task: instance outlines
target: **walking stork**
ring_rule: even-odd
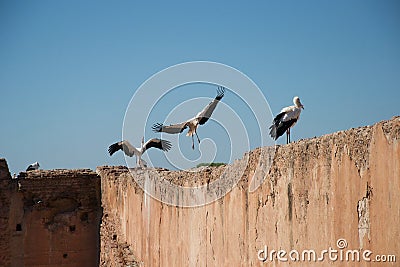
[[[111,157],[116,151],[120,150],[124,150],[123,151],[127,156],[131,157],[135,155],[137,160],[136,163],[138,167],[147,167],[147,163],[143,160],[141,158],[142,154],[148,149],[154,147],[152,148],[157,148],[164,151],[168,151],[171,147],[171,143],[168,141],[155,138],[148,140],[145,144],[144,142],[144,138],[143,137],[141,143],[141,147],[137,148],[133,146],[128,142],[130,141],[125,140],[115,143],[109,146],[108,151]]]
[[[283,108],[279,114],[274,118],[273,123],[269,128],[271,137],[276,140],[286,132],[287,144],[290,143],[290,128],[294,126],[298,120],[302,109],[305,107],[302,105],[298,96],[294,96],[293,101],[294,105]]]
[[[192,136],[192,149],[194,149],[194,134],[197,138],[199,144],[200,140],[198,136],[197,131],[198,126],[206,123],[211,116],[216,107],[218,103],[223,97],[225,92],[225,88],[220,86],[217,90],[217,95],[214,100],[209,103],[205,108],[194,117],[184,122],[176,124],[172,124],[168,126],[165,126],[161,123],[156,123],[152,126],[153,132],[164,132],[170,134],[176,134],[181,133],[188,127],[190,128],[185,136]]]

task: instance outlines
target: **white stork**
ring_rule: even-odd
[[[38,162],[36,162],[31,164],[27,167],[26,171],[37,170],[38,170],[40,166]]]
[[[294,126],[298,120],[302,109],[305,107],[302,105],[298,96],[294,96],[293,101],[294,105],[283,108],[279,114],[274,118],[273,123],[270,127],[270,134],[273,139],[276,140],[286,132],[287,136],[287,144],[290,143],[290,128]]]
[[[164,132],[170,134],[175,134],[180,133],[188,127],[190,128],[185,136],[192,136],[192,149],[194,149],[194,139],[193,135],[195,134],[199,144],[200,140],[197,133],[197,129],[198,125],[202,125],[206,123],[212,114],[216,107],[219,101],[223,98],[225,91],[225,87],[218,87],[217,91],[217,95],[214,100],[209,103],[205,108],[194,117],[184,122],[167,126],[165,126],[161,123],[156,123],[152,126],[153,132]]]
[[[146,167],[147,163],[143,160],[141,158],[142,154],[148,149],[153,147],[164,151],[168,151],[171,147],[171,143],[168,141],[155,138],[148,140],[145,144],[144,142],[144,138],[142,138],[141,147],[137,148],[133,146],[126,140],[121,141],[113,144],[109,146],[108,151],[111,157],[116,151],[120,150],[124,150],[123,151],[127,156],[131,157],[135,155],[137,160],[136,162],[138,167]]]

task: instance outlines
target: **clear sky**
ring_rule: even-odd
[[[399,115],[400,83],[400,1],[382,1],[255,1],[250,3],[227,1],[172,1],[137,3],[133,1],[25,1],[1,0],[0,5],[0,156],[7,159],[11,172],[23,171],[31,162],[38,161],[43,169],[64,168],[92,168],[101,165],[125,165],[122,152],[109,157],[106,147],[121,139],[124,115],[130,100],[138,87],[154,74],[172,65],[197,60],[220,62],[240,70],[255,82],[264,94],[274,115],[284,106],[291,105],[293,96],[299,95],[305,107],[299,123],[292,130],[292,140],[317,136],[345,129],[367,125]],[[215,87],[208,85],[198,96],[214,98]],[[129,139],[134,145],[139,146],[142,133]],[[204,137],[207,125],[198,131]],[[283,136],[277,143],[286,142]],[[228,93],[224,101],[229,101]],[[217,107],[216,112],[223,110]]]

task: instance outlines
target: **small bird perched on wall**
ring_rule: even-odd
[[[168,151],[171,147],[171,143],[168,141],[155,138],[148,140],[145,144],[144,142],[144,138],[142,138],[141,147],[137,148],[133,146],[128,142],[130,141],[125,140],[115,143],[109,146],[108,151],[111,157],[116,151],[120,150],[124,150],[125,155],[131,157],[135,155],[137,160],[137,163],[136,161],[138,167],[146,167],[147,163],[143,160],[141,158],[142,154],[148,149],[153,147],[164,151]]]
[[[298,120],[302,109],[305,107],[302,105],[298,96],[294,96],[293,101],[294,105],[283,108],[279,114],[274,118],[273,123],[269,128],[271,137],[276,140],[286,132],[287,140],[287,144],[290,143],[290,128],[294,126]]]
[[[36,162],[31,164],[27,167],[26,171],[37,170],[38,170],[40,166],[38,162]]]

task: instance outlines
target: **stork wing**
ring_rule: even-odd
[[[293,120],[293,119],[297,121],[299,117],[301,112],[301,108],[298,108],[294,106],[290,106],[290,107],[285,108],[284,115],[281,119],[281,121],[285,122],[288,121]]]
[[[289,119],[291,120],[283,121],[279,121],[270,126],[270,133],[271,137],[275,140],[277,140],[277,138],[283,135],[286,131],[288,129],[294,125],[297,121],[297,119]]]
[[[31,164],[27,167],[26,172],[28,171],[35,170],[35,168],[31,165],[33,164]]]
[[[281,119],[285,116],[285,112],[283,112],[279,113],[275,118],[274,117],[273,124],[277,127],[281,121]]]
[[[143,152],[152,147],[157,148],[164,151],[168,151],[171,147],[172,146],[170,142],[169,141],[156,138],[154,138],[149,140],[144,144],[144,148]]]
[[[187,122],[182,122],[184,123],[175,124],[167,126],[165,126],[161,123],[157,123],[153,124],[152,129],[155,132],[164,132],[170,134],[175,134],[180,133],[185,129],[187,128]]]
[[[137,153],[138,153],[137,149],[131,145],[128,141],[124,140],[125,141],[118,142],[113,144],[109,146],[108,151],[111,157],[116,151],[120,150],[123,150],[126,155],[131,157]]]
[[[218,103],[223,97],[225,92],[225,88],[223,87],[218,87],[217,91],[217,95],[214,100],[207,105],[202,111],[198,113],[196,117],[199,121],[199,124],[202,125],[206,123],[211,116],[216,107]]]

